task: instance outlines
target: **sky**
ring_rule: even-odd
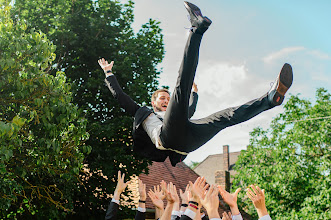
[[[261,96],[267,92],[279,73],[284,63],[291,63],[295,80],[287,93],[314,101],[316,89],[322,87],[331,92],[331,1],[325,0],[312,1],[308,0],[272,0],[268,1],[258,0],[247,1],[243,0],[230,1],[220,0],[190,0],[201,9],[203,15],[211,19],[213,23],[204,35],[200,49],[200,56],[195,81],[198,86],[199,99],[196,112],[193,118],[201,118],[220,110],[230,107],[234,107]],[[135,20],[132,26],[136,32],[151,18],[161,22],[160,26],[164,35],[165,56],[163,61],[158,67],[163,69],[160,78],[160,86],[169,86],[172,92],[178,75],[178,70],[181,62],[190,24],[187,12],[182,1],[176,0],[136,0],[134,11]],[[211,140],[197,150],[189,154],[184,162],[189,164],[193,161],[200,162],[210,155],[222,153],[223,145],[229,145],[231,153],[244,150],[249,143],[249,133],[256,127],[268,128],[273,118],[283,111],[283,107],[279,106],[262,113],[246,122],[222,130]],[[286,95],[284,104],[290,96]]]

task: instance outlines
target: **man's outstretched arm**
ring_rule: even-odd
[[[110,63],[103,58],[98,60],[98,62],[101,68],[102,68],[106,75],[106,79],[105,80],[106,84],[114,97],[115,98],[117,99],[121,107],[125,109],[126,112],[132,116],[134,116],[136,112],[140,107],[134,100],[123,91],[118,82],[115,76],[112,72],[112,68],[114,63],[114,60]]]

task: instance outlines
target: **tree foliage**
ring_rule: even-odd
[[[134,33],[131,25],[134,19],[133,12],[133,1],[123,5],[119,1],[101,0],[82,0],[68,1],[46,0],[16,0],[13,9],[14,19],[25,19],[30,26],[45,33],[56,47],[55,71],[64,71],[73,84],[72,90],[75,103],[85,112],[87,120],[87,127],[90,137],[86,144],[92,146],[92,151],[85,160],[86,172],[82,172],[82,184],[75,191],[76,200],[74,204],[75,217],[94,218],[103,217],[109,202],[109,196],[115,188],[114,180],[119,169],[128,176],[142,172],[150,162],[135,155],[131,150],[132,142],[131,132],[132,128],[132,118],[127,116],[114,99],[104,84],[104,74],[98,65],[97,60],[102,57],[116,61],[113,70],[125,92],[133,98],[137,103],[144,104],[149,103],[151,92],[157,88],[159,72],[157,66],[162,60],[164,55],[163,38],[158,22],[151,20],[142,26],[138,33]],[[109,176],[108,180],[103,176]]]
[[[301,99],[297,96],[291,96],[289,100],[284,106],[284,112],[273,120],[269,129],[265,130],[257,128],[251,133],[250,146],[244,151],[240,155],[236,164],[236,169],[238,173],[235,177],[234,187],[239,185],[246,187],[250,184],[257,184],[266,191],[266,205],[273,219],[331,219],[331,213],[330,207],[331,189],[330,185],[331,157],[331,95],[323,88],[317,90],[316,95],[316,101],[313,105],[309,100]],[[256,215],[254,208],[248,198],[245,198],[240,201],[242,206],[249,214]]]
[[[74,209],[72,204],[74,200],[72,189],[79,183],[79,171],[81,170],[84,158],[84,153],[88,153],[92,149],[84,143],[88,137],[86,130],[86,120],[81,117],[77,106],[72,103],[72,95],[70,86],[66,81],[66,77],[63,72],[57,72],[55,77],[49,74],[55,55],[55,47],[42,32],[31,29],[21,20],[13,21],[10,16],[10,10],[9,1],[1,3],[0,15],[0,139],[0,218],[17,218],[22,215],[26,219],[36,216],[49,218],[61,216],[64,211]]]

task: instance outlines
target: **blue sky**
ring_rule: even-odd
[[[287,62],[292,65],[294,74],[294,82],[288,93],[297,95],[314,101],[315,92],[318,87],[324,87],[331,93],[331,1],[323,0],[314,1],[302,0],[296,0],[286,1],[282,0],[272,1],[252,0],[248,1],[240,0],[233,1],[217,0],[194,0],[190,1],[199,6],[203,14],[214,22],[204,36],[201,46],[199,64],[195,80],[199,89],[199,101],[194,118],[204,117],[216,111],[242,104],[252,99],[259,97],[268,91],[271,83],[275,80],[283,64]],[[188,32],[185,28],[190,27],[183,1],[175,0],[135,0],[135,20],[133,27],[136,31],[151,18],[160,21],[163,30],[166,54],[164,60],[160,66],[162,70],[160,85],[167,85],[172,90],[176,80]],[[222,153],[222,145],[229,145],[231,152],[239,151],[246,148],[249,142],[249,133],[255,127],[260,126],[264,128],[268,128],[272,119],[282,112],[282,107],[277,107],[255,117],[247,122],[225,129],[218,134],[214,138],[199,149],[189,154],[185,162],[196,161],[201,161],[211,154]]]

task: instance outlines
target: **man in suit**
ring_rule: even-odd
[[[273,86],[269,91],[259,98],[250,101],[240,106],[230,108],[220,111],[201,119],[189,119],[194,113],[198,97],[196,92],[191,92],[192,85],[194,86],[194,78],[198,62],[200,43],[205,32],[213,22],[208,18],[203,16],[199,8],[195,5],[188,2],[184,2],[187,10],[190,16],[191,27],[189,36],[185,47],[183,60],[179,70],[179,74],[175,88],[170,99],[169,92],[165,90],[159,91],[152,95],[152,102],[153,110],[146,107],[142,107],[137,104],[126,94],[122,90],[117,81],[115,76],[112,72],[113,62],[109,63],[103,58],[98,61],[106,76],[106,83],[112,94],[119,102],[126,112],[134,116],[133,138],[134,142],[134,151],[154,161],[162,162],[169,156],[172,165],[174,166],[185,158],[188,153],[197,149],[208,141],[224,128],[246,121],[262,112],[272,108],[281,104],[287,91],[291,85],[293,80],[292,68],[288,63],[284,65]]]

